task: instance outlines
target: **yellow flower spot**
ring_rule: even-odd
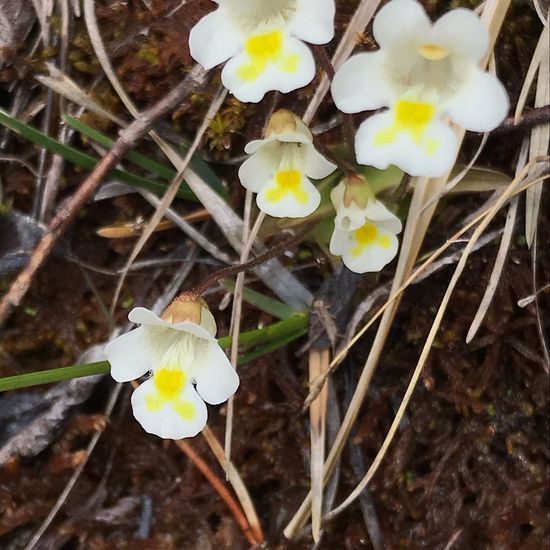
[[[173,404],[174,409],[179,416],[180,416],[185,420],[191,421],[195,417],[196,409],[195,405],[188,401],[180,401],[182,402],[177,402]]]
[[[159,394],[163,400],[170,400],[176,397],[181,392],[185,385],[186,381],[186,377],[183,371],[179,369],[170,369],[162,368],[154,373],[154,384]]]
[[[378,235],[378,230],[376,226],[371,223],[367,223],[355,231],[355,236],[358,243],[364,246],[371,244],[375,241]]]
[[[187,382],[187,378],[184,372],[178,369],[170,369],[164,368],[154,372],[153,379],[156,392],[145,396],[147,410],[151,412],[159,412],[165,405],[169,403],[177,414],[185,420],[189,421],[194,419],[196,412],[196,408],[194,404],[188,401],[180,401],[179,397]]]
[[[391,248],[392,244],[391,238],[387,235],[383,235],[379,240],[379,243],[382,248],[389,249]]]
[[[424,59],[431,61],[440,61],[447,58],[450,54],[450,50],[436,44],[431,44],[422,44],[416,48],[418,52]]]
[[[363,253],[365,248],[376,244],[383,248],[387,249],[391,248],[392,244],[391,238],[387,235],[381,235],[375,224],[371,223],[367,223],[353,232],[357,243],[352,249],[351,253],[354,257],[358,257]]]
[[[280,67],[283,72],[290,73],[296,73],[299,67],[299,63],[300,59],[298,54],[292,54],[281,61]]]
[[[289,194],[293,195],[300,204],[306,204],[308,200],[307,193],[302,189],[301,182],[301,173],[297,170],[291,170],[287,171],[280,171],[275,176],[275,187],[267,190],[265,199],[272,203],[278,203]]]
[[[270,63],[277,63],[279,67],[283,72],[294,73],[299,69],[299,54],[293,54],[283,57],[284,34],[280,31],[273,31],[268,33],[251,37],[246,41],[245,50],[249,57],[249,63],[242,66],[237,70],[237,74],[244,82],[253,82],[264,72]]]
[[[374,144],[380,146],[385,146],[393,144],[396,140],[399,133],[408,133],[414,142],[426,149],[427,154],[432,155],[436,152],[439,144],[435,140],[431,139],[425,140],[425,133],[427,128],[434,118],[436,111],[435,106],[428,103],[416,102],[404,100],[400,100],[396,102],[395,111],[395,117],[392,125],[388,128],[382,129],[375,137]]]

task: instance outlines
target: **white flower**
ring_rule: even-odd
[[[219,6],[217,10],[208,14],[192,29],[189,40],[191,56],[207,70],[229,59],[222,72],[222,84],[242,102],[259,102],[268,91],[275,90],[286,93],[302,87],[311,82],[315,75],[315,63],[311,51],[302,41],[314,44],[324,44],[333,39],[335,7],[334,0],[214,0]]]
[[[337,107],[348,114],[389,106],[388,111],[373,116],[363,123],[356,136],[356,153],[358,162],[384,169],[390,164],[395,164],[410,174],[437,177],[450,168],[455,157],[457,145],[454,133],[441,119],[445,115],[465,129],[484,133],[495,128],[506,116],[509,104],[505,89],[497,79],[480,68],[479,63],[486,53],[489,41],[488,32],[479,18],[472,11],[465,9],[451,10],[433,25],[419,2],[412,0],[392,0],[380,10],[374,21],[373,34],[381,48],[375,52],[358,54],[349,59],[336,74],[332,86],[332,94]]]
[[[251,155],[239,168],[239,177],[242,185],[250,191],[257,193],[257,206],[265,213],[275,217],[299,218],[308,216],[316,210],[320,203],[320,194],[309,178],[322,179],[334,171],[336,166],[324,158],[313,146],[313,136],[307,127],[296,115],[286,110],[278,110],[272,117],[267,127],[265,139],[252,141],[245,147],[245,152]]]
[[[330,244],[330,253],[336,256],[342,256],[343,263],[352,271],[356,273],[378,272],[396,256],[398,249],[398,240],[396,235],[401,232],[402,225],[399,219],[393,214],[379,201],[372,197],[367,197],[360,190],[349,193],[350,189],[345,179],[331,191],[331,199],[336,210],[335,227]],[[363,179],[356,176],[353,179]]]
[[[142,326],[119,337],[107,345],[105,352],[111,366],[111,375],[118,382],[126,382],[139,378],[151,370],[152,376],[135,390],[131,399],[134,416],[146,431],[164,438],[177,439],[194,436],[204,428],[207,420],[207,409],[205,403],[216,404],[224,402],[238,389],[239,377],[215,338],[216,326],[213,316],[204,304],[185,300],[176,300],[161,317],[142,307],[134,308],[129,315],[129,320]]]

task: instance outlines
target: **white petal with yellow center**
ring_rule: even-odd
[[[344,205],[344,200],[346,185],[342,182],[332,189],[330,197],[336,212],[335,227],[343,232],[350,232],[360,228],[364,225],[366,221],[383,222],[383,228],[388,230],[395,234],[401,233],[402,227],[401,221],[379,200],[368,200],[366,207],[361,209],[354,200],[349,206]]]
[[[357,133],[355,142],[357,161],[362,164],[367,164],[383,170],[390,165],[395,165],[411,175],[418,176],[440,177],[451,166],[455,158],[457,145],[455,134],[447,125],[435,117],[435,109],[434,105],[405,101],[397,101],[395,108],[370,118],[361,125]]]
[[[259,208],[268,215],[275,217],[302,218],[308,216],[318,208],[321,198],[319,192],[300,169],[290,168],[277,171],[272,179],[263,186],[257,196],[257,203]]]
[[[222,83],[238,99],[244,102],[259,102],[268,91],[275,90],[286,93],[302,87],[310,83],[315,75],[315,63],[312,53],[305,44],[287,34],[282,30],[274,30],[247,38],[244,51],[233,57],[225,66],[222,72]]]
[[[182,371],[177,369],[170,370],[166,369],[155,372],[153,377],[142,384],[133,392],[131,400],[134,416],[147,432],[168,439],[180,439],[197,435],[205,426],[207,419],[207,409],[205,403],[199,396]]]
[[[152,371],[152,378],[137,388],[132,397],[134,415],[147,431],[163,437],[176,439],[193,436],[204,427],[207,415],[204,400],[217,405],[233,395],[239,384],[239,378],[214,336],[216,332],[215,320],[207,307],[186,309],[185,301],[179,309],[171,306],[165,313],[166,318],[161,318],[146,308],[136,308],[130,312],[129,318],[132,322],[141,323],[140,327],[118,338],[107,346],[106,354],[111,364],[113,378],[118,381],[127,381],[138,378],[148,371]],[[174,317],[187,318],[187,311],[200,311],[200,325],[188,320],[180,322],[170,322]]]
[[[393,162],[412,175],[440,175],[450,168],[456,154],[449,146],[456,141],[435,117],[441,119],[447,115],[466,130],[489,131],[499,125],[506,115],[509,106],[506,91],[497,79],[482,71],[478,64],[485,54],[489,43],[489,31],[473,11],[460,8],[451,11],[432,25],[421,4],[415,0],[391,0],[378,12],[373,25],[374,37],[381,47],[378,52],[361,54],[352,57],[337,71],[331,88],[337,108],[349,113],[388,107],[395,112],[385,118],[373,117],[363,125],[357,137],[357,157],[359,161],[381,168]],[[433,110],[430,123],[420,132],[416,117],[398,115],[404,103],[432,106]],[[385,126],[389,126],[383,136],[378,131]],[[403,131],[406,122],[411,123],[408,131]],[[375,146],[373,151],[366,150],[369,145]]]
[[[384,226],[384,222],[367,221],[364,225],[353,231],[345,231],[335,228],[330,245],[331,254],[342,256],[342,260],[348,269],[356,273],[378,272],[394,258],[398,250],[398,240],[395,234]]]
[[[268,138],[251,142],[245,147],[245,151],[251,155],[239,168],[239,179],[245,188],[258,194],[256,199],[258,207],[265,213],[275,217],[301,218],[309,215],[316,210],[320,203],[321,197],[315,186],[309,179],[322,179],[334,171],[337,167],[318,153],[312,143],[313,137],[307,126],[292,113],[279,111],[275,119],[288,122],[280,127],[276,124],[268,126]]]

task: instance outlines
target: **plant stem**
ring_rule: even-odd
[[[270,260],[296,244],[302,240],[312,228],[313,224],[309,223],[303,226],[295,235],[269,249],[264,253],[247,262],[219,270],[210,275],[203,283],[194,288],[184,292],[182,295],[199,297],[220,279],[234,276],[242,272],[249,271]]]
[[[239,343],[249,349],[261,346],[265,346],[242,357],[238,364],[243,364],[282,346],[289,342],[298,338],[307,332],[308,322],[308,314],[297,314],[290,318],[268,326],[261,329],[257,329],[242,333],[239,339]],[[110,370],[110,365],[108,361],[102,361],[93,363],[77,365],[0,378],[0,392],[59,382],[81,377],[103,374],[108,374]],[[228,348],[231,344],[231,336],[219,338],[219,343],[222,348]]]

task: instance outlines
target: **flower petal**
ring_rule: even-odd
[[[325,44],[331,41],[334,36],[334,28],[335,4],[334,0],[300,0],[297,4],[297,10],[292,23],[290,32],[298,38],[312,44]]]
[[[394,94],[390,84],[387,80],[385,68],[387,53],[381,50],[376,52],[358,54],[350,58],[336,73],[332,83],[331,91],[336,107],[345,113],[355,113],[391,105],[394,99]]]
[[[192,322],[188,321],[177,323],[171,323],[160,318],[153,312],[143,307],[134,308],[129,314],[128,318],[131,322],[147,326],[147,325],[160,327],[188,333],[203,339],[210,340],[214,339],[210,333],[204,328]]]
[[[445,47],[455,55],[460,56],[466,56],[477,64],[483,57],[488,48],[489,38],[488,30],[479,17],[471,10],[462,8],[458,8],[450,11],[437,20],[432,28],[430,42]]]
[[[208,307],[203,307],[201,310],[201,319],[200,326],[206,330],[212,337],[215,337],[217,331],[217,327],[215,319]]]
[[[189,38],[189,44],[191,56],[207,70],[212,68],[239,53],[242,49],[244,41],[244,37],[232,23],[229,15],[225,7],[221,7],[216,10],[208,14],[204,17],[192,28]]]
[[[365,210],[362,209],[353,201],[349,207],[346,207],[343,203],[345,192],[345,183],[341,183],[333,188],[330,194],[331,200],[336,211],[335,224],[336,228],[343,232],[347,232],[360,228],[365,222]],[[332,253],[336,255],[341,255],[342,251],[338,254]]]
[[[381,201],[375,200],[373,201],[369,201],[365,210],[366,217],[370,220],[379,222],[383,222],[383,227],[395,234],[401,233],[402,228],[402,224],[399,218],[392,213]]]
[[[315,63],[312,53],[305,44],[294,38],[286,36],[283,50],[279,62],[269,62],[255,79],[243,78],[242,70],[250,64],[250,59],[247,53],[243,52],[232,58],[225,66],[222,72],[222,83],[239,101],[256,103],[260,101],[268,91],[278,90],[283,93],[288,93],[309,84],[315,76]]]
[[[507,93],[504,87],[497,78],[477,67],[471,67],[471,73],[464,86],[449,102],[446,106],[446,111],[454,122],[468,130],[480,132],[486,132],[492,130],[500,124],[505,118],[509,108],[509,102]]]
[[[139,378],[152,368],[151,358],[147,348],[145,332],[144,334],[144,328],[140,327],[118,337],[107,345],[105,349],[105,354],[111,366],[111,376],[118,382],[127,382]]]
[[[335,256],[341,256],[345,253],[349,246],[350,236],[350,231],[341,230],[336,225],[331,238],[329,249],[330,253]]]
[[[295,192],[289,192],[281,191],[273,179],[258,193],[256,201],[260,210],[273,217],[286,218],[301,218],[306,217],[315,211],[319,206],[321,199],[320,193],[312,183],[301,173],[299,189]]]
[[[155,387],[153,379],[149,379],[138,387],[132,394],[131,401],[134,415],[136,419],[147,432],[166,439],[180,439],[197,435],[205,426],[208,415],[206,405],[194,389],[191,384],[187,384],[176,401],[162,401]]]
[[[336,170],[337,166],[328,160],[315,149],[313,145],[307,146],[307,150],[304,169],[305,174],[312,179],[322,179],[326,177]]]
[[[205,402],[215,405],[224,402],[235,393],[239,385],[239,379],[238,375],[224,352],[217,343],[211,342],[205,352],[198,357],[191,369],[190,374],[194,379],[196,383],[196,390]]]
[[[414,0],[390,0],[378,13],[374,20],[373,27],[373,35],[378,44],[382,47],[390,47],[405,41],[410,41],[414,43],[426,36],[429,32],[431,28],[431,22],[421,4]]]
[[[370,165],[380,169],[386,169],[391,163],[413,176],[439,177],[452,167],[457,151],[457,142],[454,132],[445,124],[437,119],[431,122],[424,132],[420,144],[406,132],[398,132],[390,143],[381,144],[377,138],[393,124],[394,118],[391,110],[371,117],[362,124],[357,132],[355,141],[357,160],[360,164]]]
[[[357,253],[356,248],[357,242],[352,233],[351,244],[342,255],[342,259],[345,265],[352,271],[359,274],[370,272],[378,272],[386,265],[391,262],[397,253],[399,244],[397,237],[392,233],[378,226],[378,233],[384,239],[385,247],[378,243],[379,242],[364,247],[360,253]]]
[[[239,169],[238,174],[239,179],[242,185],[250,191],[257,193],[272,179],[276,167],[274,163],[269,161],[270,157],[262,148],[255,153],[243,163]]]

